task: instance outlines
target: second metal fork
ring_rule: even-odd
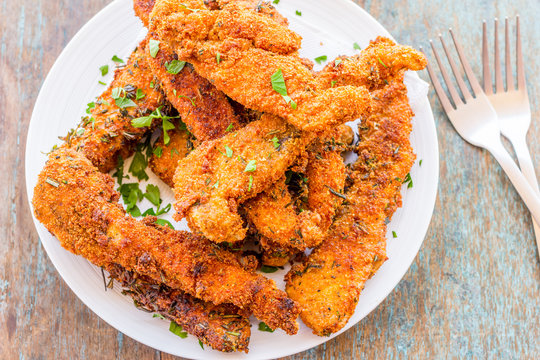
[[[463,49],[450,29],[454,44],[474,94],[471,94],[466,85],[441,36],[440,39],[459,87],[463,95],[463,98],[459,95],[443,65],[433,44],[432,48],[453,101],[453,106],[428,61],[427,67],[429,74],[443,107],[454,127],[461,136],[470,143],[488,150],[494,156],[508,176],[530,211],[535,221],[540,222],[540,198],[530,185],[502,144],[501,139],[500,127],[496,113],[478,82],[465,56]]]
[[[504,86],[498,37],[498,20],[495,18],[494,47],[495,92],[493,88],[490,66],[486,22],[483,23],[483,64],[484,90],[498,116],[502,135],[510,141],[514,149],[522,172],[534,190],[540,193],[532,160],[527,146],[526,137],[531,121],[531,113],[527,90],[523,60],[519,16],[516,16],[516,60],[517,88],[514,80],[511,62],[511,46],[509,20],[505,18],[505,54],[506,90]],[[533,222],[537,245],[540,251],[540,228],[537,223]]]

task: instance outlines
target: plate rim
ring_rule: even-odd
[[[145,337],[134,334],[121,328],[121,324],[117,324],[102,316],[103,312],[88,305],[91,300],[74,289],[75,285],[66,279],[58,268],[58,264],[51,259],[49,246],[41,239],[40,227],[47,231],[34,215],[32,201],[33,189],[28,175],[30,162],[28,160],[30,154],[28,150],[34,134],[30,130],[38,117],[35,110],[40,107],[46,92],[58,71],[63,60],[72,52],[71,48],[75,47],[79,38],[83,37],[85,33],[93,28],[100,19],[117,6],[123,6],[122,2],[126,2],[130,0],[114,0],[99,11],[82,26],[63,49],[48,72],[37,97],[32,111],[32,115],[28,127],[25,148],[25,165],[24,169],[27,198],[35,228],[41,244],[44,248],[56,271],[60,277],[77,297],[81,301],[95,314],[118,331],[145,345],[160,351],[169,352],[159,349],[149,342],[145,341]],[[427,112],[429,128],[425,129],[433,140],[435,152],[432,157],[435,161],[432,168],[434,181],[429,183],[430,188],[426,191],[429,195],[428,199],[430,216],[422,219],[420,226],[421,231],[417,231],[417,236],[422,238],[414,249],[415,254],[408,263],[399,273],[399,279],[386,294],[373,301],[363,317],[354,322],[349,321],[341,330],[328,337],[321,337],[319,342],[314,345],[299,346],[292,352],[285,350],[277,354],[276,357],[290,356],[310,349],[320,345],[338,336],[356,325],[382,303],[394,290],[401,282],[416,258],[423,243],[432,220],[438,192],[440,163],[439,143],[432,108],[427,96],[422,100],[423,104],[429,111]],[[349,0],[326,0],[336,6],[344,6],[355,12],[361,12],[374,28],[377,33],[394,39],[392,35],[372,16],[363,8]],[[266,357],[249,357],[255,359],[266,359]],[[187,356],[179,353],[170,353],[179,356]],[[412,75],[419,78],[418,73]],[[194,359],[198,357],[188,357]]]

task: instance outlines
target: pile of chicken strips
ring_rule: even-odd
[[[354,56],[339,56],[316,73],[310,60],[299,57],[302,37],[288,28],[288,21],[269,3],[252,0],[134,0],[135,12],[149,32],[126,61],[116,68],[112,83],[97,99],[79,125],[50,153],[32,197],[35,215],[69,252],[82,256],[108,273],[109,280],[118,282],[139,308],[171,321],[171,330],[183,337],[189,332],[202,344],[223,352],[248,351],[251,314],[258,319],[260,331],[280,329],[293,336],[299,329],[299,318],[317,335],[328,336],[344,327],[353,313],[365,283],[386,260],[386,225],[401,202],[400,190],[416,158],[409,140],[413,115],[403,81],[406,70],[422,70],[427,63],[422,53],[379,36]],[[191,232],[175,230],[156,216],[163,208],[140,214],[136,201],[156,194],[122,182],[122,163],[133,154],[140,160],[129,169],[137,175],[137,167],[146,166],[175,191],[174,220],[186,219]],[[273,281],[263,275],[289,263],[293,266],[285,276],[285,290],[279,289]],[[345,164],[344,154],[354,152],[358,156],[354,163]],[[356,136],[346,123],[360,119]]]

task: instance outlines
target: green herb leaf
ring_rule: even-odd
[[[279,139],[277,137],[273,137],[272,140],[271,140],[275,149],[279,149],[280,145]]]
[[[342,60],[341,59],[337,59],[334,61],[334,65],[337,66],[342,63]]]
[[[143,154],[139,151],[137,151],[134,156],[133,160],[130,166],[129,171],[131,173],[140,180],[148,180],[149,178],[145,171],[145,170],[147,166],[148,165],[147,160]]]
[[[104,82],[100,81],[98,81],[98,84],[103,85],[103,86],[108,85]]]
[[[279,4],[280,0],[273,0],[273,4]]]
[[[248,191],[251,191],[252,190],[253,180],[253,176],[251,175],[250,174],[249,179]]]
[[[154,313],[153,316],[153,318],[157,318],[164,319],[166,318],[161,315],[162,314],[157,313]]]
[[[101,71],[101,75],[103,76],[107,75],[109,70],[109,66],[107,65],[103,65],[105,66],[102,66],[98,69]]]
[[[335,85],[337,81],[333,80],[331,82],[331,87],[332,89]]]
[[[152,184],[148,184],[146,188],[146,192],[143,196],[148,199],[153,205],[158,206],[161,204],[160,191],[158,187]]]
[[[297,12],[295,12],[297,16],[302,16],[302,12],[298,10],[295,11]]]
[[[258,328],[259,331],[271,332],[271,333],[275,331],[276,330],[271,329],[266,323],[262,322],[260,322]]]
[[[172,229],[174,230],[174,226],[168,221],[164,219],[158,219],[154,222],[157,224],[163,226],[167,226]]]
[[[403,181],[403,184],[407,184],[407,188],[412,188],[413,186],[413,181],[411,176],[410,173],[408,173]]]
[[[186,63],[185,61],[173,60],[170,63],[166,62],[165,64],[166,70],[167,68],[168,73],[175,75],[179,73],[184,67]]]
[[[116,63],[124,63],[124,60],[123,60],[116,55],[115,54],[112,58],[112,61]]]
[[[226,155],[227,157],[231,158],[233,154],[233,150],[227,145],[223,146],[225,147]]]
[[[187,338],[188,335],[187,332],[183,331],[183,330],[182,326],[178,325],[176,322],[172,321],[170,324],[169,331],[178,336],[181,338]]]
[[[133,127],[139,128],[144,127],[148,127],[151,125],[153,118],[150,116],[146,116],[144,117],[136,118],[131,121]]]
[[[233,123],[232,123],[226,128],[226,132],[228,132],[232,131],[234,127]]]
[[[120,108],[124,109],[125,108],[131,107],[135,107],[138,105],[130,99],[128,98],[120,98],[115,100],[115,104]]]
[[[116,100],[124,97],[125,90],[123,88],[119,87],[116,87],[112,89],[111,93],[111,97]]]
[[[379,62],[380,63],[386,68],[388,68],[386,64],[382,61],[380,57],[378,56],[377,58]]]
[[[192,106],[196,106],[195,101],[191,98],[187,96],[183,95],[178,95],[179,98],[186,98],[191,101]]]
[[[91,102],[87,104],[86,114],[87,112],[87,114],[91,114],[91,110],[95,108],[96,106],[95,102]]]
[[[170,141],[170,137],[167,132],[168,130],[172,130],[176,128],[175,127],[173,123],[166,119],[163,119],[162,124],[164,136],[164,144],[167,145],[168,145]]]
[[[286,86],[282,71],[283,70],[279,69],[271,76],[271,81],[273,89],[283,97],[285,101],[289,104],[290,103],[292,108],[295,109],[297,108],[297,105],[288,95]]]
[[[279,269],[276,267],[271,266],[263,265],[260,270],[264,273],[273,273],[277,271]]]
[[[200,347],[204,350],[204,346],[202,341],[200,339],[198,340],[199,342]]]
[[[153,149],[153,153],[156,157],[161,158],[161,157],[163,153],[163,148],[159,146],[157,146]]]
[[[327,61],[327,56],[325,55],[321,55],[323,56],[316,57],[315,60],[318,64],[322,64],[320,63]]]
[[[362,49],[358,43],[356,42],[354,42],[353,47],[355,49],[361,51]]]
[[[422,158],[419,162],[419,166],[422,166],[423,159],[422,161]]]
[[[250,160],[252,161],[249,161],[245,168],[244,172],[254,172],[256,169],[256,161],[254,160]]]
[[[395,231],[392,231],[392,234],[393,238],[397,238],[397,235]]]
[[[145,97],[146,96],[142,90],[143,89],[138,88],[136,94],[136,99],[137,101]]]
[[[221,59],[221,54],[218,52],[216,55],[216,61],[219,66]]]
[[[160,41],[152,39],[150,40],[149,41],[149,51],[152,58],[155,58],[157,55],[160,49]]]

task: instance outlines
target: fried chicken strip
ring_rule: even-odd
[[[167,112],[168,104],[158,86],[150,87],[155,80],[146,61],[146,56],[144,52],[148,39],[144,39],[131,55],[126,65],[116,70],[114,79],[106,91],[97,99],[89,117],[85,117],[77,128],[65,138],[66,143],[64,146],[73,148],[82,152],[101,172],[108,172],[115,167],[119,157],[126,158],[132,154],[137,143],[157,125],[156,120],[150,127],[138,128],[132,126],[131,119],[148,115],[158,108],[164,106],[163,112]],[[137,99],[137,92],[144,95],[142,98]],[[119,95],[114,93],[118,91]]]
[[[175,289],[181,290],[204,301],[216,304],[231,303],[252,314],[273,328],[281,328],[291,335],[299,329],[296,320],[299,309],[295,302],[289,299],[285,293],[277,288],[272,280],[245,270],[235,255],[204,239],[187,232],[176,231],[160,226],[150,226],[129,216],[118,202],[119,195],[114,189],[114,180],[107,174],[101,173],[81,154],[69,149],[59,149],[50,154],[48,162],[39,176],[33,199],[34,211],[37,219],[45,225],[60,241],[63,247],[74,254],[83,256],[95,265],[105,267],[116,264]]]
[[[324,130],[331,126],[340,124],[343,117],[354,119],[359,116],[357,104],[365,102],[366,92],[360,86],[342,86],[334,87],[318,82],[312,70],[297,54],[300,44],[300,37],[278,21],[252,10],[243,8],[239,9],[229,4],[218,10],[208,10],[202,0],[192,0],[182,3],[172,0],[157,0],[151,15],[150,29],[163,41],[168,43],[176,52],[180,59],[191,63],[199,74],[208,79],[220,90],[236,101],[251,109],[282,117],[297,128],[304,130]],[[279,81],[272,83],[271,78],[279,69],[282,73],[287,91],[287,98],[281,95],[273,89]],[[216,61],[219,53],[220,62]]]
[[[327,237],[320,247],[314,250],[305,262],[295,265],[286,276],[286,287],[288,295],[302,305],[301,319],[318,335],[325,336],[338,331],[345,325],[354,312],[360,293],[366,282],[382,264],[386,259],[386,224],[396,207],[400,203],[399,198],[402,181],[411,168],[415,158],[409,139],[412,127],[411,122],[413,115],[408,102],[406,86],[397,78],[389,87],[377,91],[377,103],[372,114],[364,119],[359,128],[359,145],[357,150],[359,157],[353,168],[352,177],[353,185],[346,193],[348,203],[341,210]]]
[[[216,350],[224,352],[244,351],[248,353],[248,346],[251,333],[249,318],[236,307],[228,304],[216,305],[199,300],[179,290],[172,289],[165,285],[131,271],[126,270],[119,265],[113,264],[105,269],[110,273],[110,278],[119,282],[124,289],[123,293],[131,297],[138,308],[145,311],[159,314],[165,318],[175,322],[187,332],[195,336],[205,344]]]

